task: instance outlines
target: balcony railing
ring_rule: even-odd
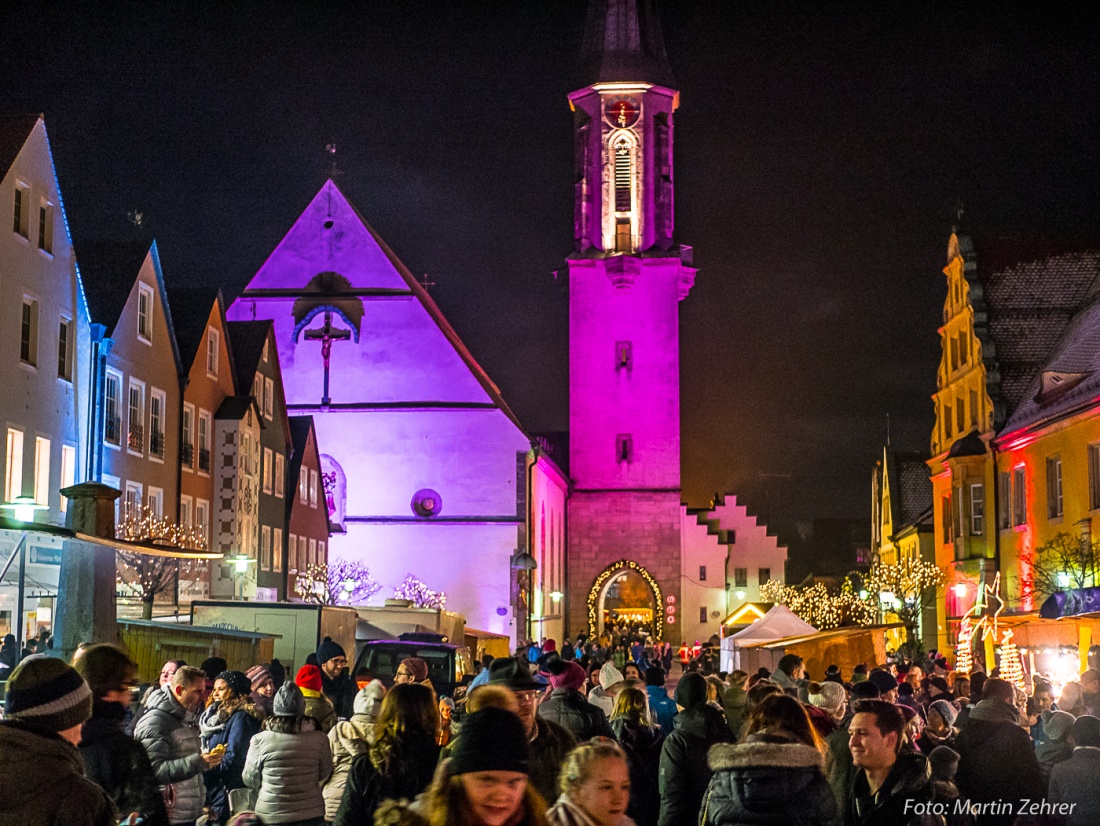
[[[198,463],[200,471],[209,472],[210,470],[211,457],[209,450],[200,448],[198,452]]]
[[[109,416],[105,418],[104,431],[104,435],[105,441],[120,446],[121,426],[120,418],[116,416]]]
[[[163,459],[165,451],[165,442],[164,433],[159,431],[152,431],[150,435],[150,454],[158,458]]]
[[[181,463],[187,467],[192,467],[194,460],[194,445],[189,443],[183,443],[181,451]]]
[[[128,438],[128,446],[130,450],[141,452],[144,448],[144,430],[142,425],[131,425],[129,429]]]

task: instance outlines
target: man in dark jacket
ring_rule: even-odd
[[[317,650],[317,664],[321,672],[322,692],[332,703],[337,718],[349,720],[354,712],[354,700],[359,688],[348,669],[348,660],[344,649],[329,637],[325,637]]]
[[[854,769],[849,743],[850,737],[849,728],[855,713],[855,707],[861,700],[876,699],[881,695],[876,685],[866,680],[854,684],[850,692],[849,709],[840,722],[838,728],[826,738],[828,778],[839,808],[844,806],[850,789]]]
[[[1054,810],[1055,815],[1065,815],[1064,819],[1055,821],[1071,826],[1090,826],[1100,822],[1100,785],[1096,782],[1100,774],[1100,719],[1085,714],[1074,722],[1069,735],[1075,745],[1072,756],[1054,767],[1051,773],[1048,800],[1051,804],[1067,807]]]
[[[580,690],[586,679],[585,670],[575,662],[565,662],[555,658],[548,665],[552,690],[550,697],[542,702],[538,707],[537,713],[540,718],[552,721],[570,731],[580,743],[597,736],[614,737],[603,710],[587,701]]]
[[[1019,712],[1015,705],[1015,689],[1011,683],[1000,679],[985,680],[981,701],[972,710],[965,728],[961,730],[954,748],[961,755],[956,780],[961,797],[977,803],[1042,799],[1045,791],[1038,762],[1027,732],[1019,724]],[[976,818],[977,826],[1008,826],[1014,822],[1014,813],[983,813]]]
[[[136,740],[125,734],[126,707],[131,701],[131,690],[137,683],[138,667],[123,650],[112,644],[91,645],[74,666],[87,683],[93,695],[92,717],[85,723],[79,747],[87,777],[105,790],[124,816],[136,812],[143,818],[145,826],[168,826],[168,817],[150,760],[145,750]]]
[[[843,810],[844,826],[915,826],[922,823],[921,804],[931,803],[933,799],[932,773],[927,758],[916,751],[901,751],[905,721],[904,715],[896,705],[884,700],[865,700],[858,703],[849,726],[849,744],[855,771]]]
[[[576,740],[571,732],[554,722],[537,715],[538,701],[545,687],[533,680],[527,663],[513,657],[501,657],[494,660],[490,666],[489,684],[502,686],[511,690],[517,700],[520,718],[528,737],[530,752],[529,781],[545,800],[552,801],[559,795],[558,776],[565,757],[576,744]],[[456,742],[463,738],[460,732]]]
[[[683,710],[676,717],[674,731],[666,737],[661,753],[659,783],[660,803],[659,826],[694,826],[698,821],[703,801],[712,772],[707,762],[707,753],[713,744],[732,742],[733,738],[722,712],[707,703],[707,684],[705,678],[694,671],[682,676],[675,693],[676,704]]]
[[[91,715],[93,699],[91,691],[77,672],[60,659],[39,657],[26,660],[16,667],[7,683],[5,719],[0,722],[0,824],[64,824],[68,826],[113,826],[117,822],[115,808],[107,793],[84,775],[84,767],[76,746],[80,739],[82,725]],[[32,781],[38,777],[46,779],[49,791],[32,791]]]

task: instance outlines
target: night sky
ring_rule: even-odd
[[[946,247],[955,202],[965,202],[962,226],[974,235],[1098,235],[1100,55],[1085,19],[1001,5],[988,12],[952,4],[799,4],[779,2],[665,2],[660,5],[671,65],[683,95],[676,135],[677,239],[695,247],[696,287],[681,306],[684,488],[689,504],[701,504],[722,489],[788,527],[822,516],[869,517],[869,477],[890,421],[894,447],[928,450]],[[572,121],[565,95],[576,86],[584,2],[400,2],[355,4],[22,4],[0,21],[0,112],[44,111],[75,239],[127,236],[129,211],[138,210],[157,237],[169,283],[218,283],[231,298],[240,290],[299,215],[326,177],[325,144],[336,143],[339,185],[415,274],[428,273],[438,303],[530,431],[567,427],[566,297],[550,276],[563,265],[572,243]]]

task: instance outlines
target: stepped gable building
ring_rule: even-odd
[[[954,232],[948,242],[942,350],[933,400],[936,414],[929,464],[932,471],[937,561],[950,571],[944,604],[946,635],[953,641],[960,617],[973,606],[977,589],[1001,574],[1002,592],[1010,610],[1038,608],[1032,568],[1036,549],[1060,532],[1091,537],[1093,517],[1100,511],[1100,453],[1092,444],[1100,440],[1100,413],[1088,394],[1098,349],[1096,301],[1100,292],[1100,242],[1094,239],[1028,241],[1012,239],[976,239]]]
[[[761,570],[781,576],[785,552],[773,543],[757,565],[741,565],[728,541],[737,531],[713,515],[688,514],[681,501],[679,302],[687,298],[695,279],[691,248],[675,239],[673,126],[680,99],[668,64],[655,6],[647,0],[598,0],[590,5],[582,60],[589,84],[568,96],[574,114],[575,180],[574,250],[568,259],[570,412],[569,429],[569,468],[573,483],[568,509],[569,628],[599,634],[616,617],[647,622],[658,638],[671,640],[709,638],[732,606],[724,570],[753,567],[758,586]],[[644,598],[624,606],[619,593],[624,588]],[[747,572],[740,590],[750,591]]]
[[[427,292],[333,183],[329,179],[228,311],[231,321],[271,320],[290,416],[312,416],[323,474],[332,491],[316,491],[341,533],[332,534],[329,555],[366,563],[388,597],[409,573],[447,595],[447,608],[463,614],[472,627],[513,637],[561,636],[560,592],[564,590],[564,477],[532,447],[532,440]],[[563,579],[553,584],[540,582],[539,570]],[[538,565],[534,582],[527,571],[530,559]],[[534,605],[532,597],[546,593],[546,605]]]

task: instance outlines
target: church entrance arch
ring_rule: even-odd
[[[587,599],[589,635],[597,639],[610,624],[636,625],[647,629],[655,640],[662,640],[664,619],[662,610],[663,600],[661,589],[655,578],[642,566],[631,560],[621,560],[605,568],[595,579]]]

